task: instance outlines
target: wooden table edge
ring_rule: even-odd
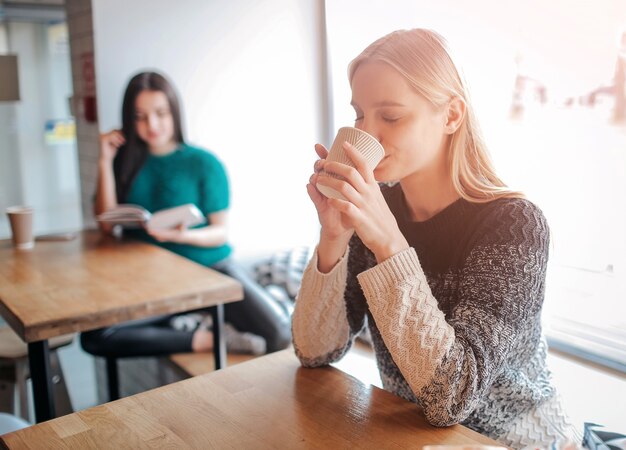
[[[100,313],[95,313],[81,317],[80,322],[90,324],[87,326],[79,326],[71,323],[60,328],[56,325],[51,325],[45,322],[28,328],[28,332],[25,332],[25,328],[20,322],[20,332],[13,327],[14,331],[27,343],[39,341],[61,335],[78,332],[83,332],[105,327],[138,319],[153,317],[164,315],[191,312],[200,309],[204,309],[222,304],[232,303],[243,300],[243,287],[238,283],[232,286],[232,291],[223,297],[220,295],[219,301],[200,302],[193,309],[183,308],[179,310],[168,308],[159,308],[159,302],[169,306],[172,299],[164,299],[150,305],[150,307],[143,305],[138,305],[135,307],[122,307],[118,309],[113,309]],[[131,316],[124,320],[114,320],[109,317],[114,315],[116,311],[120,311],[127,315]],[[191,293],[188,297],[194,296],[207,295],[205,294]],[[52,332],[59,329],[63,330],[60,332]],[[134,314],[139,314],[138,317],[132,317]],[[142,313],[150,311],[145,315]],[[100,319],[103,315],[105,319]]]
[[[173,256],[183,259],[188,263],[194,264],[228,278],[232,285],[220,294],[219,299],[199,300],[196,308],[192,309],[187,308],[175,309],[168,307],[174,298],[162,299],[150,305],[137,305],[133,307],[122,307],[101,312],[94,313],[83,316],[89,324],[87,327],[70,324],[61,327],[62,332],[51,330],[59,330],[59,326],[55,324],[56,320],[52,320],[48,322],[41,322],[33,326],[28,325],[21,321],[4,303],[0,301],[0,314],[12,330],[26,343],[35,342],[66,334],[88,331],[120,323],[117,319],[103,320],[101,316],[115,316],[116,311],[123,312],[125,316],[132,316],[138,314],[138,317],[129,317],[123,321],[126,321],[169,314],[174,314],[212,307],[221,304],[225,304],[243,300],[244,296],[243,286],[237,279],[223,274],[216,270],[193,261],[159,246],[138,240],[129,240],[129,244],[135,242],[146,245],[153,246]],[[78,240],[86,240],[93,239],[103,233],[96,229],[83,229],[78,232]],[[210,292],[199,293],[190,292],[178,297],[183,298],[198,296],[210,297],[214,294]],[[2,239],[0,244],[12,248],[11,239]],[[116,239],[111,236],[104,239]],[[151,312],[144,314],[147,310]]]

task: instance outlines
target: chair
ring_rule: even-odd
[[[16,391],[19,398],[19,416],[28,421],[29,417],[29,406],[27,388],[27,380],[30,376],[28,358],[28,347],[8,326],[2,326],[0,330],[0,411],[15,414],[15,395]],[[72,344],[75,334],[64,335],[49,340],[51,373],[56,404],[56,416],[62,416],[73,412],[71,402],[57,353],[58,348]]]

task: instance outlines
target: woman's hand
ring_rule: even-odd
[[[146,228],[146,232],[155,239],[160,242],[186,243],[186,233],[187,229],[183,223],[173,228],[167,229],[160,229]]]
[[[317,174],[315,181],[336,190],[344,196],[346,200],[327,198],[322,205],[325,218],[335,218],[338,212],[341,218],[341,225],[344,229],[353,228],[361,240],[374,254],[379,263],[410,246],[400,231],[395,218],[389,208],[374,177],[373,168],[368,167],[367,161],[354,146],[346,141],[343,145],[347,155],[355,165],[355,168],[336,162],[324,162],[322,167],[326,171],[339,175],[346,180],[341,180],[327,175],[323,173]],[[335,214],[325,211],[325,209],[333,210]],[[316,206],[320,215],[320,207]]]
[[[100,162],[111,163],[115,157],[120,146],[125,143],[125,138],[120,130],[112,130],[111,132],[100,134]]]
[[[320,144],[316,144],[315,149],[320,159],[315,162],[314,167],[314,172],[311,176],[307,185],[307,191],[316,208],[322,229],[322,235],[331,240],[335,240],[345,236],[351,236],[354,230],[349,220],[340,213],[337,209],[330,207],[328,198],[317,189],[316,185],[326,164],[326,159],[328,152],[324,146]]]
[[[349,220],[338,211],[330,206],[328,198],[322,194],[316,187],[320,174],[326,163],[326,159],[328,152],[320,143],[315,146],[316,152],[320,158],[314,165],[314,174],[311,176],[307,185],[307,191],[316,208],[321,226],[320,240],[317,248],[318,262],[318,270],[323,273],[328,273],[333,269],[345,253],[350,239],[354,232]]]

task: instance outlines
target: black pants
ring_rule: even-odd
[[[136,320],[113,326],[81,333],[81,345],[85,351],[96,356],[119,357],[154,356],[192,351],[192,340],[193,332],[173,329],[169,325],[172,315]],[[254,281],[244,269],[228,259],[211,267],[236,279],[242,284],[244,291],[244,300],[224,305],[225,321],[231,323],[237,330],[249,332],[263,337],[266,341],[268,353],[286,348],[291,342],[290,308],[276,300]]]

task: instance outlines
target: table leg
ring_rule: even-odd
[[[224,315],[224,308],[222,304],[219,304],[210,308],[212,316],[213,330],[214,355],[215,361],[215,369],[217,370],[226,367],[226,348],[225,339],[223,335]]]
[[[113,357],[106,357],[105,359],[106,363],[107,381],[109,400],[110,401],[118,400],[120,398],[119,385],[119,378],[118,371],[117,358]]]
[[[28,354],[34,401],[36,422],[43,422],[54,418],[54,413],[55,409],[51,375],[49,348],[47,339],[40,341],[28,343]]]

